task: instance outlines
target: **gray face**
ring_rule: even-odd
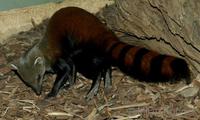
[[[42,80],[46,70],[45,67],[45,62],[44,57],[38,56],[38,52],[40,51],[33,50],[36,48],[34,48],[31,50],[23,56],[21,57],[17,63],[11,65],[14,69],[20,78],[27,86],[31,87],[36,94],[39,95],[41,94],[42,82]]]
[[[35,60],[33,60],[34,63],[30,62],[24,62],[26,63],[20,62],[19,66],[18,64],[18,68],[17,72],[23,81],[26,85],[31,87],[35,92],[38,96],[39,95],[41,94],[42,82],[43,77],[45,73],[45,67],[43,61],[44,60],[40,57],[36,57],[38,58],[35,58]]]

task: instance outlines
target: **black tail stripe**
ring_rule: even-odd
[[[125,46],[124,46],[120,52],[119,57],[119,62],[118,60],[119,65],[124,65],[125,59],[125,57],[127,53],[133,46],[131,45],[127,45]]]
[[[138,49],[140,50],[136,53],[135,57],[134,62],[132,65],[134,66],[131,66],[131,70],[133,75],[137,77],[142,76],[141,69],[141,64],[143,56],[149,52],[151,52],[145,48],[140,48],[142,49]]]
[[[174,60],[173,60],[171,64],[171,66],[174,71],[176,76],[179,77],[186,78],[190,78],[190,72],[187,64],[185,60],[178,58]]]
[[[108,51],[108,55],[112,55],[113,50],[119,45],[121,44],[121,42],[117,42],[113,44]]]
[[[163,79],[164,81],[165,77],[164,79],[162,73],[161,75],[161,71],[163,60],[168,56],[164,55],[160,55],[156,57],[151,60],[151,65],[149,75],[148,75],[151,80],[155,81],[162,80]]]

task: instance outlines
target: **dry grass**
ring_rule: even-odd
[[[8,66],[11,61],[15,60],[35,42],[36,42],[42,37],[45,27],[45,23],[37,26],[29,31],[22,32],[9,38],[9,42],[5,45],[0,47],[0,107],[0,120],[38,120],[55,120],[59,119],[76,120],[81,120],[85,119],[90,120],[98,119],[96,120],[111,119],[119,120],[140,119],[191,119],[195,120],[195,119],[200,118],[199,112],[200,102],[198,92],[195,96],[187,97],[188,98],[183,97],[175,92],[185,86],[184,83],[168,84],[151,84],[143,82],[139,82],[123,74],[117,69],[113,69],[113,86],[109,93],[104,93],[102,85],[98,95],[92,101],[86,101],[84,98],[91,85],[91,81],[79,75],[76,84],[67,90],[63,89],[56,98],[53,98],[48,100],[44,100],[45,96],[51,88],[55,75],[47,75],[43,89],[43,94],[40,96],[36,96],[31,89],[24,85],[16,75],[10,71]]]

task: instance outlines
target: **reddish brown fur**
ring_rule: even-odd
[[[140,51],[141,47],[133,47],[126,53],[124,63],[125,67],[127,67],[128,71],[134,62],[135,56],[135,55],[138,51],[139,49]]]
[[[148,75],[151,69],[151,63],[152,59],[159,55],[160,55],[160,54],[156,52],[151,51],[149,52],[143,56],[141,63],[141,69],[144,75]]]
[[[172,61],[176,59],[175,57],[169,56],[165,58],[162,64],[161,74],[164,76],[168,77],[172,77],[174,74],[173,70],[171,66]]]

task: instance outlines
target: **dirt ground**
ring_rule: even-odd
[[[159,84],[140,82],[123,74],[117,69],[113,68],[113,85],[109,93],[104,93],[103,86],[102,85],[98,95],[93,99],[87,102],[84,98],[88,91],[91,85],[91,81],[78,74],[77,83],[69,89],[62,89],[57,97],[48,100],[44,100],[45,95],[49,92],[55,79],[55,75],[48,75],[46,76],[43,88],[43,92],[41,96],[36,96],[30,88],[24,85],[18,77],[11,71],[10,72],[9,64],[18,58],[34,43],[41,39],[45,29],[46,24],[44,23],[37,25],[33,24],[33,29],[19,33],[10,37],[7,44],[0,46],[0,116],[0,120],[55,120],[59,119],[64,120],[80,120],[84,119],[93,120],[121,120],[144,119],[160,120],[163,119],[185,119],[195,120],[200,118],[199,109],[200,105],[199,96],[199,92],[196,96],[185,98],[175,92],[186,85],[182,82],[173,84],[165,83]]]

